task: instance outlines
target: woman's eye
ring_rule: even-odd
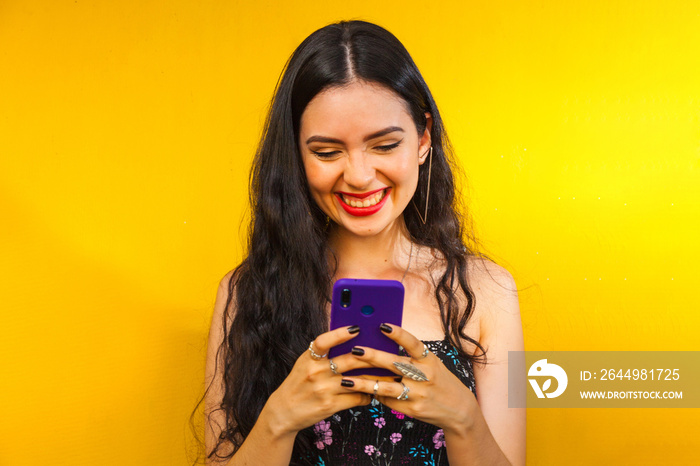
[[[332,151],[326,152],[312,151],[317,157],[322,158],[331,158],[339,154],[341,152],[339,151]]]
[[[392,144],[386,145],[378,146],[374,149],[384,152],[388,152],[398,147],[399,145],[402,141],[398,141],[398,142]]]

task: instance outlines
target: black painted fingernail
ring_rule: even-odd
[[[358,356],[362,356],[365,354],[365,350],[361,348],[357,347],[353,347],[351,351],[352,354]]]
[[[360,331],[360,327],[356,325],[348,328],[348,333],[353,334],[355,334],[359,332]]]
[[[393,381],[397,382],[401,382],[402,381],[402,377],[397,377],[393,379],[395,380]]]
[[[354,387],[354,381],[346,379],[342,379],[341,384],[341,386],[346,387]]]
[[[390,333],[393,331],[392,327],[389,326],[383,323],[380,326],[380,330],[386,333]]]

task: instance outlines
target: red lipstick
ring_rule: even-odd
[[[383,188],[371,192],[360,194],[355,194],[336,192],[335,195],[344,210],[351,215],[360,217],[361,216],[366,216],[374,214],[380,210],[386,202],[392,189],[390,188]],[[361,199],[369,196],[383,190],[386,189],[386,192],[380,202],[372,206],[366,207],[354,207],[345,203],[342,197],[342,194]]]
[[[372,195],[383,190],[388,188],[382,188],[364,193],[353,193],[338,191],[338,193],[343,194],[347,196],[359,199],[362,199]]]

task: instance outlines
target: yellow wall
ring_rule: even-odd
[[[527,350],[698,350],[699,310],[692,293],[700,251],[697,244],[700,208],[700,10],[694,1],[564,1],[334,2],[259,2],[6,0],[0,3],[0,411],[0,465],[49,464],[84,465],[187,465],[188,416],[203,388],[203,352],[217,281],[240,260],[247,171],[266,105],[283,64],[295,46],[314,29],[334,20],[357,17],[379,22],[403,40],[433,89],[471,184],[471,206],[487,249],[512,270],[520,287]],[[696,464],[698,410],[530,410],[528,421],[528,464]]]

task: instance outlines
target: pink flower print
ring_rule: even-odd
[[[439,449],[444,446],[446,445],[443,429],[439,429],[433,437],[433,441],[435,445],[435,449]]]
[[[324,449],[326,445],[332,445],[332,431],[330,428],[330,422],[326,421],[321,421],[314,425],[314,432],[317,436],[316,441],[316,445],[317,449],[322,450]]]
[[[395,415],[397,419],[404,419],[405,415],[405,414],[398,411],[396,411],[392,409],[391,412]]]
[[[374,423],[375,425],[376,426],[381,429],[386,423],[385,419],[382,417],[375,419]]]
[[[402,434],[398,433],[392,433],[390,437],[391,442],[395,444],[402,439]]]
[[[375,447],[371,445],[367,445],[366,447],[365,445],[364,451],[367,455],[372,456],[375,452]]]

